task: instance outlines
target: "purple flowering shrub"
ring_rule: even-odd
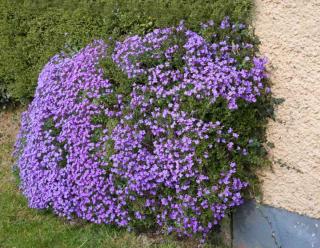
[[[118,226],[131,228],[146,227],[157,227],[166,232],[186,236],[199,234],[205,237],[232,208],[242,203],[242,191],[251,179],[250,164],[262,156],[254,145],[256,141],[253,128],[243,128],[243,121],[239,120],[244,113],[259,113],[258,103],[267,96],[268,89],[265,83],[265,60],[254,56],[254,46],[243,41],[238,34],[245,31],[244,25],[231,25],[227,18],[217,28],[213,22],[204,23],[200,34],[189,30],[182,24],[176,27],[157,29],[143,36],[132,36],[122,41],[96,41],[72,56],[58,55],[52,58],[40,74],[34,100],[22,117],[22,125],[16,146],[22,189],[32,208],[44,209],[51,208],[56,214],[70,218],[79,218],[96,223],[114,224]],[[253,124],[257,116],[250,114]]]

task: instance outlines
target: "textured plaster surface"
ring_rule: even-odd
[[[273,84],[274,97],[286,99],[283,103],[277,107],[276,116],[276,121],[270,120],[268,130],[268,141],[274,143],[275,147],[270,150],[270,155],[273,162],[273,171],[266,170],[260,174],[263,181],[263,203],[293,211],[313,217],[320,218],[320,0],[256,0],[255,20],[254,21],[255,31],[261,41],[260,50],[261,54],[267,56],[269,60],[270,77]]]

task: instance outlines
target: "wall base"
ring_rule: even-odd
[[[259,204],[254,201],[248,201],[236,210],[233,216],[233,247],[236,248],[312,248],[320,248],[320,219],[309,218],[309,217],[300,215],[281,209]]]

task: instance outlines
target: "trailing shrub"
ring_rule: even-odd
[[[81,218],[91,222],[111,224],[130,228],[159,228],[165,232],[185,236],[206,236],[232,208],[242,203],[242,193],[249,183],[254,183],[254,168],[264,162],[264,155],[259,144],[263,136],[265,117],[265,103],[269,96],[269,89],[266,84],[265,60],[255,56],[254,46],[246,42],[249,35],[243,24],[231,24],[228,17],[219,24],[212,21],[202,24],[198,33],[186,28],[183,23],[175,27],[156,29],[145,35],[135,35],[118,42],[111,38],[106,42],[98,40],[71,56],[64,53],[53,57],[40,74],[35,97],[22,119],[22,125],[16,147],[22,189],[32,208],[45,209],[49,208],[59,215],[71,218]]]
[[[76,52],[95,39],[107,39],[110,35],[116,39],[123,36],[134,34],[145,34],[156,28],[177,25],[179,20],[183,19],[195,30],[200,21],[211,19],[218,21],[227,15],[233,20],[246,22],[250,12],[251,0],[215,0],[211,1],[199,0],[184,1],[176,0],[147,1],[143,0],[130,1],[124,0],[101,0],[97,1],[81,0],[2,0],[0,4],[0,89],[0,104],[10,101],[26,103],[33,97],[39,73],[51,57],[61,51],[72,53]]]

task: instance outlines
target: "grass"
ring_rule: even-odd
[[[61,219],[49,212],[38,211],[33,209],[28,208],[27,202],[19,190],[17,180],[12,170],[12,166],[14,162],[11,155],[16,134],[18,130],[21,110],[8,110],[0,113],[0,248],[44,248],[48,247],[53,248],[88,248],[92,247],[97,248],[103,247],[114,248],[157,247],[161,248],[186,247],[197,247],[195,240],[177,240],[172,237],[167,237],[156,235],[139,234],[104,225],[97,225],[81,222],[70,222],[62,218]],[[205,247],[219,248],[220,246],[214,245],[212,240],[211,244],[206,244]]]

